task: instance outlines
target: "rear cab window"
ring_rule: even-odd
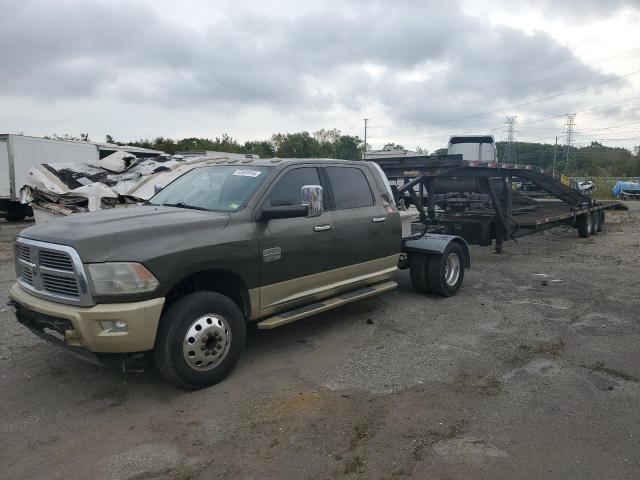
[[[335,210],[339,210],[366,207],[374,205],[374,199],[371,188],[364,172],[360,169],[356,167],[334,167],[328,166],[326,171],[331,187],[335,206]]]

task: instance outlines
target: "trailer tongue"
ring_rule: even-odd
[[[462,155],[443,155],[431,157],[397,158],[375,159],[391,182],[405,182],[395,189],[397,202],[415,204],[424,231],[460,235],[469,243],[483,246],[490,245],[495,238],[496,252],[502,253],[504,240],[542,231],[560,225],[577,228],[581,238],[602,231],[605,209],[627,209],[622,203],[617,201],[600,201],[562,182],[560,176],[531,165],[473,161],[463,160]],[[512,189],[515,181],[535,186],[546,195],[533,197]]]

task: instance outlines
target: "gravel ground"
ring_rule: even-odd
[[[549,479],[640,479],[640,274],[640,208],[634,203],[631,211],[609,213],[606,234],[579,240],[574,229],[558,235],[546,233],[507,243],[505,255],[494,255],[491,248],[472,248],[472,267],[458,296],[446,299],[420,295],[411,291],[407,272],[399,273],[400,290],[270,331],[250,330],[246,354],[235,372],[223,384],[188,394],[165,384],[154,371],[127,374],[88,365],[43,342],[15,322],[11,308],[5,306],[13,274],[11,239],[28,223],[0,225],[0,478],[210,479],[426,478]]]

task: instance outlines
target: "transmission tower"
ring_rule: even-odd
[[[565,142],[563,156],[563,160],[567,173],[571,172],[573,167],[574,172],[576,168],[575,155],[575,149],[573,145],[575,134],[575,119],[576,113],[566,114],[565,135]]]
[[[516,129],[515,131],[516,120],[517,116],[506,116],[507,136],[507,154],[506,163],[516,163],[517,157],[515,147],[515,137]]]

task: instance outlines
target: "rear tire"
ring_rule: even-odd
[[[429,261],[427,269],[427,279],[430,291],[436,294],[447,297],[455,295],[461,287],[464,277],[465,255],[461,246],[454,242],[449,244],[441,255],[432,255]]]
[[[584,238],[589,238],[592,232],[592,227],[593,225],[591,215],[590,213],[585,213],[577,216],[576,221],[579,237]]]
[[[597,210],[592,216],[592,230],[591,228],[592,235],[596,235],[599,231],[601,231],[600,223],[601,219],[600,210]]]
[[[412,285],[415,291],[421,293],[429,293],[429,286],[427,278],[427,271],[429,260],[429,255],[424,253],[410,253],[410,276]]]
[[[7,214],[6,217],[5,217],[8,222],[16,222],[21,221],[25,219],[26,215],[14,214]]]
[[[600,213],[600,217],[597,230],[598,232],[602,232],[604,230],[605,220],[605,210],[600,210],[599,213]]]
[[[224,295],[213,292],[195,292],[184,296],[170,305],[161,318],[154,350],[154,359],[158,370],[166,380],[184,389],[191,390],[203,388],[222,381],[236,365],[244,349],[246,334],[246,325],[244,317],[236,303]]]

